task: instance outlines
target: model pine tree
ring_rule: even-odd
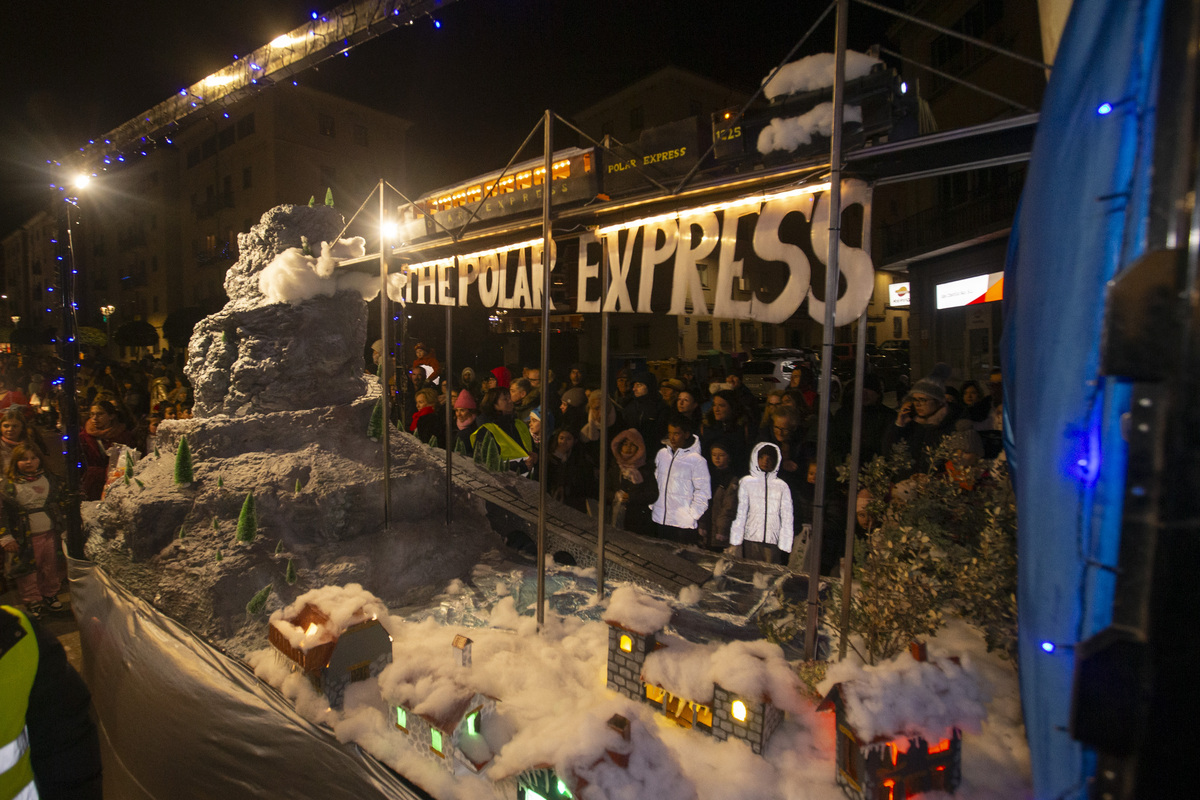
[[[332,192],[332,188],[327,188],[325,199],[325,205],[332,208],[334,205]]]
[[[429,447],[434,448],[439,448],[439,443],[436,435],[430,437],[428,444]]]
[[[246,605],[247,614],[254,615],[261,613],[265,608],[266,602],[272,591],[273,584],[269,584],[254,595]]]
[[[454,451],[456,455],[470,456],[471,454],[467,448],[467,439],[463,436],[459,436],[456,440]]]
[[[242,542],[250,542],[254,540],[257,534],[257,522],[254,497],[253,492],[249,492],[246,498],[238,518],[236,538]]]
[[[368,425],[367,434],[368,438],[373,441],[380,441],[382,437],[383,423],[383,415],[382,398],[375,405]]]
[[[176,455],[174,475],[174,479],[177,484],[190,484],[194,481],[192,462],[186,436],[181,436]]]
[[[286,568],[285,575],[285,581],[290,586],[295,584],[297,580],[297,573],[295,568],[293,559],[289,558]]]
[[[127,482],[133,477],[133,461],[131,452],[126,449],[125,456],[125,470],[124,474]]]

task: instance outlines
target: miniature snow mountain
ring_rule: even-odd
[[[194,387],[194,415],[203,417],[304,409],[352,402],[364,393],[363,350],[366,333],[366,301],[378,294],[379,280],[363,274],[335,270],[335,260],[363,254],[363,241],[357,238],[332,243],[343,228],[343,218],[331,206],[281,206],[269,210],[248,233],[238,235],[239,259],[226,275],[225,288],[230,299],[221,311],[202,320],[194,329],[185,370]]]
[[[261,620],[247,614],[248,601],[269,586],[265,611],[280,607],[314,585],[359,583],[390,604],[402,603],[468,571],[481,553],[500,544],[481,503],[456,486],[447,498],[444,460],[414,437],[397,431],[390,441],[390,514],[385,525],[383,448],[366,434],[381,390],[377,380],[364,378],[366,298],[378,293],[379,277],[342,268],[337,260],[363,253],[362,240],[334,241],[344,222],[331,207],[281,206],[267,212],[249,234],[240,236],[241,258],[225,279],[230,302],[195,328],[187,371],[195,385],[196,417],[169,421],[158,429],[154,453],[137,462],[129,481],[111,483],[102,501],[85,504],[89,556],[119,576],[124,585],[205,636],[234,648],[261,635]],[[176,477],[175,465],[185,443],[192,464],[186,479]],[[253,495],[254,525],[245,524],[242,508]],[[453,523],[446,525],[446,502],[453,507]]]

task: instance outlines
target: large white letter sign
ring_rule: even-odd
[[[624,255],[620,251],[620,231],[612,231],[604,237],[608,250],[610,274],[610,281],[603,310],[609,312],[633,311],[633,305],[628,292],[627,281],[632,259],[633,245],[639,228],[632,228],[627,231],[626,245]]]
[[[540,240],[530,246],[531,281],[534,301],[533,308],[541,310],[541,298],[543,287],[543,244]],[[551,276],[557,265],[557,243],[552,238],[550,241],[551,249],[549,260]],[[548,299],[548,306],[551,311],[555,309],[552,298]]]
[[[720,224],[715,212],[700,212],[681,217],[679,225],[679,243],[677,247],[672,289],[671,305],[668,313],[672,315],[683,315],[688,313],[686,306],[689,294],[692,302],[692,313],[701,316],[706,316],[708,312],[699,271],[697,267],[699,261],[709,256],[717,245],[720,237]],[[693,227],[700,227],[701,237],[695,248],[691,247]]]
[[[811,266],[804,252],[796,245],[782,242],[779,237],[779,229],[783,219],[791,212],[804,214],[813,202],[813,195],[804,195],[769,201],[765,205],[756,226],[753,242],[754,252],[765,261],[784,261],[789,267],[788,280],[778,297],[770,302],[762,302],[756,297],[752,302],[753,318],[762,322],[776,324],[784,322],[793,315],[809,292],[811,277]]]
[[[459,263],[458,292],[458,297],[459,305],[464,307],[468,305],[468,291],[470,284],[476,282],[480,273],[479,256],[467,259],[461,259]]]
[[[712,316],[739,319],[750,319],[750,300],[734,301],[733,296],[734,279],[742,277],[743,260],[734,258],[739,222],[742,217],[758,213],[759,209],[758,203],[729,208],[725,211],[721,242],[715,301]]]
[[[854,321],[866,311],[874,288],[874,269],[869,253],[859,248],[851,247],[838,239],[839,273],[845,277],[847,287],[845,293],[835,301],[835,326],[840,326]],[[827,194],[818,198],[811,225],[813,250],[817,258],[827,264],[830,208]],[[843,212],[853,204],[864,205],[864,211],[870,207],[871,191],[865,182],[857,180],[847,180],[842,183],[841,203]],[[823,324],[826,304],[809,292],[808,311],[811,318]],[[869,220],[869,214],[865,214],[865,219]]]
[[[603,287],[594,299],[589,299],[589,282],[599,278],[600,262],[589,260],[589,254],[593,245],[600,243],[596,233],[590,230],[579,236],[577,267],[577,298],[576,313],[600,312],[603,292]],[[602,251],[597,247],[598,255],[602,258]]]
[[[496,253],[490,253],[480,256],[480,264],[479,277],[477,281],[477,288],[480,300],[484,308],[491,308],[495,307],[499,296],[503,277],[500,266],[499,259]]]
[[[638,300],[638,313],[651,313],[651,304],[655,267],[669,258],[676,252],[679,230],[677,222],[673,219],[667,219],[648,224],[643,230],[643,238]],[[658,244],[660,231],[663,235],[663,245]]]

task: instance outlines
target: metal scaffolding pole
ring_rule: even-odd
[[[549,342],[552,240],[551,219],[551,191],[553,148],[552,111],[546,110],[544,118],[544,152],[543,207],[542,223],[543,229],[542,274],[542,330],[540,350],[541,401],[544,421],[547,413],[546,403],[549,397]],[[539,631],[544,624],[547,473],[548,441],[550,432],[543,423],[538,449],[537,464],[539,479],[537,540],[537,603],[536,618]]]
[[[601,262],[600,285],[602,289],[601,318],[601,363],[600,386],[601,398],[600,411],[599,494],[599,515],[596,558],[597,562],[597,598],[601,600],[604,596],[605,564],[605,515],[606,509],[608,433],[607,417],[610,404],[608,389],[609,359],[609,327],[610,321],[608,312],[604,311],[603,298],[607,292],[609,279],[609,262],[608,251],[601,238]],[[581,239],[579,247],[586,247],[586,243]]]
[[[384,516],[385,529],[390,527],[390,383],[392,372],[390,368],[388,325],[389,314],[387,289],[388,273],[388,261],[385,219],[384,181],[380,179],[379,186],[380,265],[381,292],[380,296],[381,346],[381,371],[382,393],[381,398],[382,416],[383,478]]]
[[[833,92],[833,114],[831,142],[831,174],[829,196],[829,233],[826,281],[824,298],[825,306],[820,383],[820,412],[817,448],[817,472],[814,492],[812,537],[810,541],[809,576],[804,656],[810,661],[815,657],[818,616],[818,596],[819,572],[824,523],[833,355],[836,304],[838,293],[841,204],[841,149],[845,72],[848,0],[838,0],[835,48],[835,72]]]
[[[452,324],[452,306],[445,307],[445,358],[442,379],[445,388],[446,406],[445,411],[446,417],[444,446],[446,463],[445,484],[445,517],[447,526],[451,521],[451,501],[453,448],[451,444],[451,439],[455,418],[452,399],[453,387],[453,374],[452,349],[453,345]],[[454,256],[454,270],[457,277],[459,266],[459,256]]]

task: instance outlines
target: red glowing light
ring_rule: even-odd
[[[930,746],[928,750],[930,754],[945,752],[950,749],[950,739],[943,739],[935,746]]]

